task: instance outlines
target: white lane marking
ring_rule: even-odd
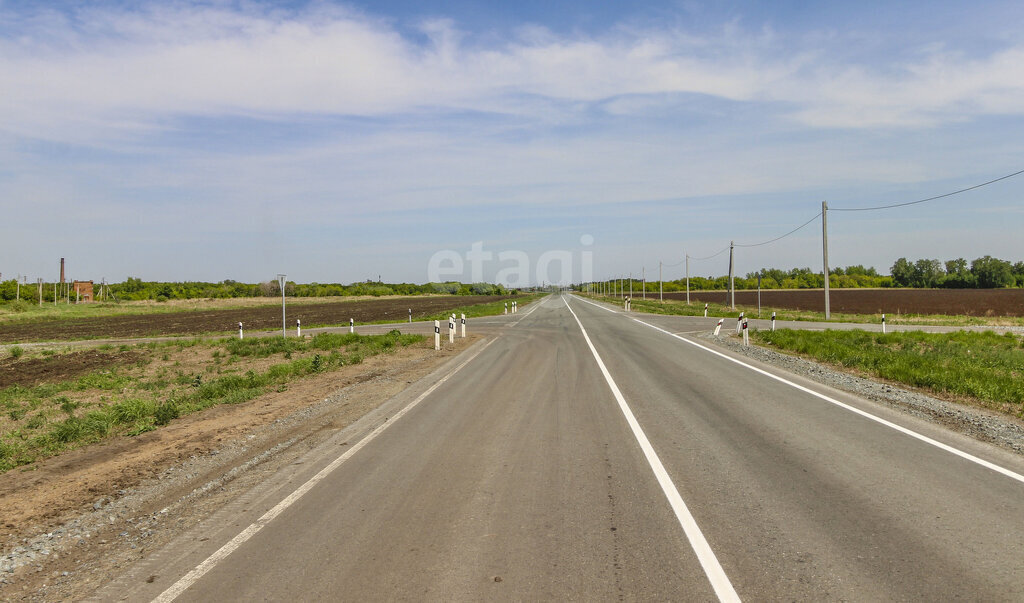
[[[166,603],[172,601],[194,584],[203,576],[308,492],[321,481],[421,402],[474,359],[496,340],[496,338],[489,341],[467,359],[365,437],[298,488],[235,537],[212,554],[204,561],[153,600],[154,603]]]
[[[631,318],[632,320],[734,363],[816,397],[829,403],[859,415],[957,456],[997,472],[1020,482],[1024,483],[1024,475],[1015,472],[980,458],[902,426],[803,386],[698,343],[636,318]]]
[[[697,524],[648,439],[602,360],[578,317],[569,305],[568,300],[562,299],[579,326],[586,342],[643,452],[672,508],[713,588],[720,601],[740,601],[739,597]]]
[[[521,317],[517,320],[515,322],[509,323],[508,327],[513,327],[517,325],[524,319],[534,312],[535,310],[539,308],[541,304],[545,303],[549,298],[546,297],[541,300]]]

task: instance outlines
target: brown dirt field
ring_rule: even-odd
[[[161,314],[127,315],[90,318],[14,322],[0,325],[0,342],[7,343],[62,340],[86,338],[125,338],[164,335],[196,335],[204,333],[237,331],[237,323],[242,322],[246,330],[263,330],[281,327],[281,306],[270,305],[256,307],[189,311]],[[360,323],[391,320],[398,322],[406,321],[412,308],[414,321],[460,306],[485,303],[513,297],[509,296],[430,296],[416,297],[366,299],[340,302],[308,304],[290,300],[287,307],[288,328],[294,328],[296,319],[301,320],[304,327],[347,323],[351,318]]]
[[[109,353],[96,350],[88,350],[61,355],[17,360],[10,356],[0,361],[0,389],[15,385],[28,387],[44,383],[53,383],[73,379],[97,370],[116,365],[132,364],[138,360],[139,356],[138,352],[127,352]]]
[[[1024,317],[1024,289],[832,289],[830,293],[830,308],[833,312],[855,314],[910,314],[989,317]],[[761,295],[761,306],[768,308],[780,308],[824,312],[824,290],[806,289],[802,290],[762,290]],[[691,301],[728,303],[727,291],[690,291]],[[736,291],[736,303],[745,306],[757,306],[757,291]],[[685,292],[664,293],[665,299],[686,300]]]

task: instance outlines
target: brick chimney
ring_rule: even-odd
[[[62,257],[60,260],[60,282],[61,284],[65,283],[65,259]]]

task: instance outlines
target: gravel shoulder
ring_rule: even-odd
[[[955,431],[1024,456],[1024,423],[1013,417],[970,405],[969,401],[943,399],[900,385],[858,375],[846,370],[756,345],[743,346],[738,337],[699,333],[696,337],[740,355],[768,364],[823,384],[888,406],[922,419],[943,425]]]

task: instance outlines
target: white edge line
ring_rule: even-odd
[[[1015,472],[933,439],[929,437],[847,404],[821,393],[754,366],[728,355],[636,318],[630,318],[634,321],[739,365],[816,397],[827,402],[871,420],[969,461],[1004,475],[1024,484],[1024,475]],[[607,309],[586,300],[580,300],[600,308]]]
[[[546,297],[536,302],[535,306],[534,306],[521,317],[517,320],[508,324],[508,327],[512,327],[516,326],[524,319],[534,312],[547,298]]]
[[[629,425],[671,506],[714,590],[720,601],[740,601],[739,597],[677,489],[667,472],[602,360],[580,320],[564,299],[567,308],[573,316],[581,330],[585,340]]]
[[[474,359],[496,340],[496,338],[489,341],[458,366],[408,404],[339,457],[333,461],[240,533],[154,599],[153,603],[166,603],[172,601],[180,595],[274,519],[360,450],[422,401]]]

